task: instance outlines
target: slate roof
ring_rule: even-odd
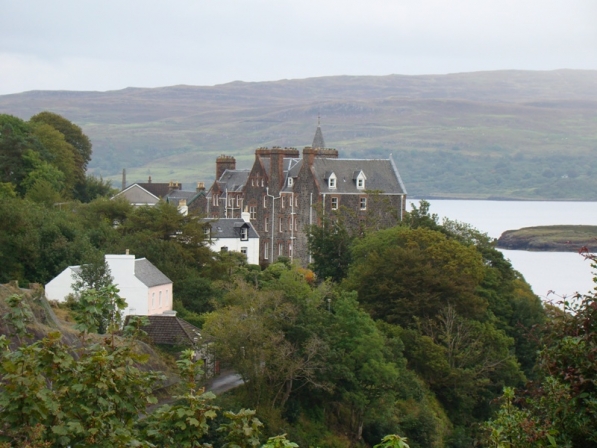
[[[251,170],[228,170],[227,168],[221,176],[217,181],[222,192],[240,192],[244,187],[248,179]]]
[[[316,157],[313,162],[313,170],[318,181],[321,193],[348,193],[355,194],[362,193],[364,190],[357,189],[355,178],[355,172],[363,172],[366,177],[365,190],[377,190],[388,193],[395,194],[407,194],[400,176],[392,159],[346,159],[324,158]],[[337,176],[336,189],[329,189],[328,185],[326,180],[332,172]]]
[[[325,148],[325,142],[322,133],[320,125],[318,124],[312,145],[312,148]]]
[[[211,226],[211,238],[215,239],[232,238],[240,239],[240,228],[245,224],[249,227],[248,235],[249,239],[254,238],[259,238],[259,236],[255,230],[251,223],[247,223],[241,218],[222,218],[216,220],[206,219],[205,221],[209,222]]]
[[[150,182],[152,183],[135,183],[159,198],[165,197],[170,191],[171,187],[169,183],[156,183]]]
[[[135,276],[148,287],[151,287],[165,284],[172,283],[172,281],[149,261],[145,258],[135,259]]]
[[[201,336],[200,329],[174,315],[161,314],[163,315],[152,315],[146,316],[149,320],[149,325],[142,327],[143,329],[155,344],[184,345],[193,345],[201,341]]]
[[[178,207],[180,199],[185,199],[189,206],[195,199],[203,194],[205,194],[203,190],[199,192],[195,191],[174,190],[168,193],[164,199],[169,203]]]
[[[114,197],[124,196],[128,201],[134,204],[145,203],[151,203],[158,202],[160,198],[151,192],[147,190],[139,184],[133,184],[131,185],[115,195]]]

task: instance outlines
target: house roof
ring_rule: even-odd
[[[155,344],[169,344],[194,345],[201,341],[201,336],[200,329],[174,315],[163,314],[161,315],[152,315],[146,316],[150,323],[142,328],[152,340]]]
[[[400,176],[392,159],[346,159],[324,158],[316,158],[313,162],[313,169],[315,176],[319,181],[321,193],[352,193],[356,194],[364,192],[356,187],[356,175],[362,171],[366,178],[365,190],[377,190],[385,193],[398,194],[406,194],[406,192]],[[329,189],[326,179],[328,179],[333,172],[337,179],[335,189]]]
[[[160,198],[164,197],[168,194],[172,187],[169,183],[156,183],[151,182],[147,183],[136,183],[140,186],[154,195]]]
[[[135,276],[148,287],[150,287],[171,283],[173,282],[148,260],[145,258],[135,259]]]
[[[238,192],[242,191],[248,179],[251,170],[230,170],[226,169],[218,180],[220,191],[225,192]]]
[[[175,206],[178,206],[181,199],[185,199],[188,206],[196,199],[206,193],[203,191],[190,191],[178,190],[174,190],[168,193],[164,199],[169,203]]]
[[[241,218],[223,218],[215,220],[206,219],[205,221],[209,222],[211,226],[211,238],[216,239],[233,238],[240,239],[240,230],[242,226],[247,226],[249,230],[248,237],[250,238],[259,238],[259,236],[250,222],[246,222]]]
[[[140,185],[138,184],[133,184],[128,187],[115,195],[114,198],[121,196],[125,197],[130,203],[135,204],[140,204],[157,203],[160,198]]]

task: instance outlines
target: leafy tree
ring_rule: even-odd
[[[466,246],[447,238],[441,233],[423,228],[411,229],[404,227],[395,227],[374,233],[356,241],[352,249],[354,261],[344,285],[345,289],[358,291],[359,300],[375,318],[382,318],[388,322],[408,327],[415,324],[413,317],[424,318],[434,316],[437,310],[449,305],[454,306],[458,313],[470,317],[479,317],[484,313],[486,304],[474,293],[483,278],[485,269],[482,259],[474,247]]]
[[[66,142],[71,145],[74,150],[73,155],[76,168],[75,177],[77,180],[77,184],[82,185],[85,179],[85,173],[92,154],[92,145],[88,137],[83,133],[81,128],[63,117],[54,113],[45,111],[35,115],[29,120],[33,123],[43,123],[51,126],[62,134]]]

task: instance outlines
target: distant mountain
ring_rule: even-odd
[[[128,182],[145,180],[150,173],[155,181],[180,180],[185,188],[192,188],[194,182],[213,180],[215,159],[219,154],[235,155],[239,167],[250,166],[255,148],[263,146],[292,146],[300,148],[311,143],[319,114],[326,143],[340,150],[340,157],[394,157],[411,196],[432,197],[597,200],[597,90],[597,71],[558,70],[549,72],[502,71],[420,76],[340,76],[256,83],[236,82],[211,87],[177,86],[150,89],[134,88],[105,92],[36,91],[0,96],[0,113],[8,113],[26,119],[43,110],[55,111],[81,126],[93,141],[94,149],[90,170],[120,184],[120,171],[126,167]]]

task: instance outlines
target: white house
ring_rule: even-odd
[[[249,264],[259,264],[259,236],[250,221],[248,212],[242,212],[242,218],[224,218],[213,220],[207,220],[210,224],[206,231],[209,232],[209,239],[211,243],[211,249],[219,253],[223,250],[239,252],[245,254]]]
[[[110,271],[114,284],[120,291],[120,296],[125,299],[128,305],[124,315],[150,315],[159,314],[172,309],[173,304],[172,295],[173,282],[167,277],[148,260],[144,258],[136,259],[134,255],[124,255],[106,254],[105,259]],[[63,302],[69,294],[73,293],[73,285],[81,266],[70,266],[62,272],[45,286],[45,290],[47,299]]]

